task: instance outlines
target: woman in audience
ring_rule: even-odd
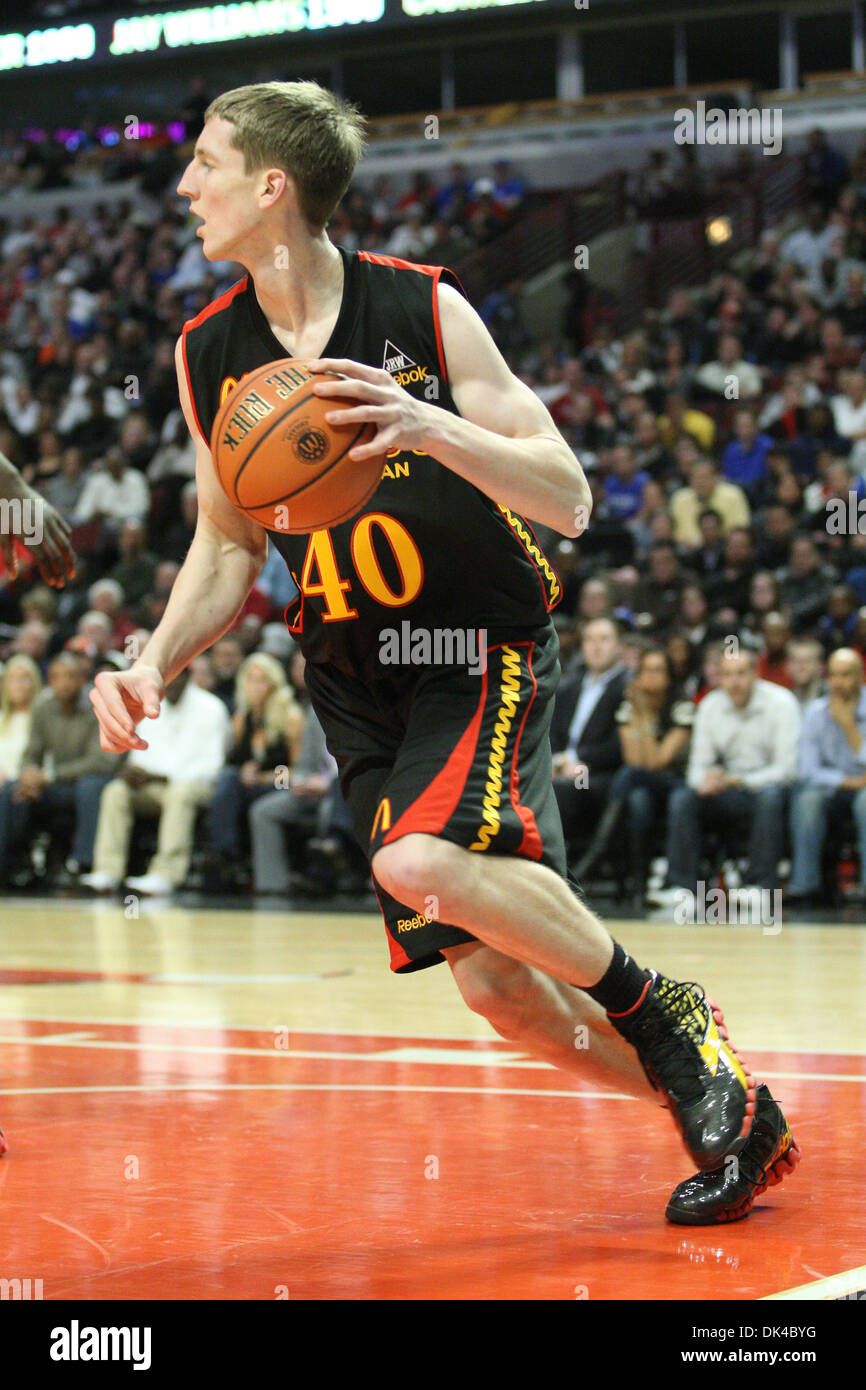
[[[243,832],[247,822],[247,811],[254,801],[279,785],[278,777],[295,764],[304,727],[304,713],[279,663],[266,653],[254,652],[242,662],[236,678],[235,710],[232,719],[232,744],[224,767],[218,776],[206,819],[206,836],[211,869],[224,887],[236,880],[243,851]]]
[[[749,593],[749,606],[739,626],[740,635],[745,644],[755,650],[759,650],[763,641],[763,623],[768,613],[781,611],[784,607],[778,582],[770,570],[757,570],[751,579]]]
[[[0,783],[16,779],[20,769],[21,758],[29,738],[33,703],[42,688],[43,683],[37,666],[30,657],[20,653],[9,658],[0,679]]]
[[[651,645],[640,654],[636,671],[616,716],[624,762],[612,781],[606,807],[593,840],[574,872],[581,881],[611,847],[619,861],[617,877],[622,896],[642,900],[652,849],[653,827],[666,825],[668,796],[684,776],[694,710],[693,701],[685,699],[674,683],[671,662],[663,648]],[[617,834],[624,819],[625,835]],[[627,861],[622,863],[622,850],[627,852]]]

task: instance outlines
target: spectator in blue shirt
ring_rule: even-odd
[[[742,486],[751,504],[758,501],[762,486],[767,474],[767,456],[776,443],[770,435],[758,432],[756,414],[751,408],[741,408],[736,412],[734,420],[734,437],[724,450],[722,462],[725,479]]]
[[[626,523],[637,515],[643,505],[643,490],[650,478],[646,471],[639,470],[631,446],[622,444],[611,449],[610,460],[611,471],[605,481],[605,496],[610,517]]]
[[[828,695],[812,702],[805,712],[800,746],[798,786],[791,800],[790,825],[793,850],[792,872],[786,896],[790,902],[814,900],[821,892],[821,863],[829,817],[837,818],[850,809],[855,821],[860,867],[858,899],[866,899],[866,693],[863,689],[863,664],[857,651],[848,647],[835,650],[827,664]]]
[[[494,164],[494,195],[499,203],[513,213],[527,196],[527,184],[525,179],[519,174],[513,170],[509,160],[501,159]]]

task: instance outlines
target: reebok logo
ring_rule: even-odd
[[[420,366],[410,357],[393,344],[390,340],[386,340],[383,362],[383,367],[394,379],[398,385],[405,387],[411,384],[427,381],[428,367]]]
[[[424,914],[419,913],[411,919],[399,919],[396,924],[398,933],[401,933],[417,929],[427,925],[433,919]]]

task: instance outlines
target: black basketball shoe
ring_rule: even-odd
[[[721,1011],[696,983],[679,983],[650,970],[651,979],[638,1004],[625,1015],[608,1015],[619,1032],[635,1047],[651,1086],[662,1093],[695,1165],[703,1171],[717,1168],[727,1156],[739,1153],[748,1138],[755,1109],[755,1084],[730,1044]]]
[[[666,1210],[666,1218],[674,1224],[703,1225],[737,1221],[748,1215],[757,1197],[769,1187],[780,1183],[799,1163],[801,1155],[780,1107],[764,1083],[757,1087],[757,1103],[752,1131],[741,1153],[714,1171],[700,1173],[678,1185],[671,1197]]]

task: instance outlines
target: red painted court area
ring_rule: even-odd
[[[859,1174],[866,1105],[866,1058],[854,1055],[749,1053],[754,1071],[768,1080],[788,1112],[804,1157],[796,1175],[760,1198],[750,1219],[736,1225],[697,1230],[672,1227],[662,1219],[667,1195],[691,1167],[665,1114],[631,1099],[580,1090],[559,1073],[500,1045],[465,1041],[307,1033],[280,1034],[193,1026],[144,1026],[0,1020],[0,1116],[11,1146],[0,1166],[1,1275],[42,1279],[45,1299],[431,1299],[753,1299],[862,1265],[866,1194]]]

